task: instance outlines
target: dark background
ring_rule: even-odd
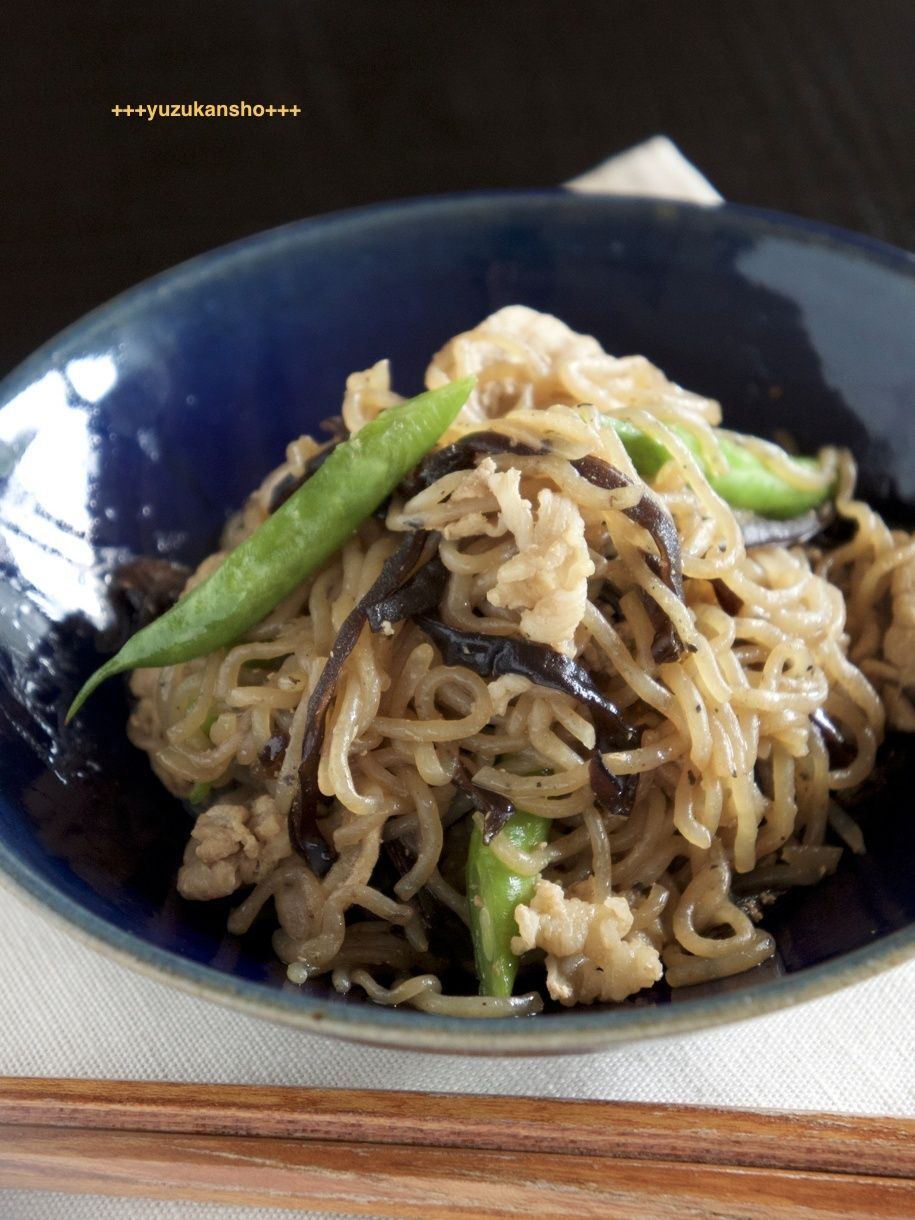
[[[0,223],[0,375],[60,328],[130,284],[210,247],[298,217],[386,198],[473,188],[554,184],[583,171],[610,154],[660,131],[671,136],[727,198],[825,219],[913,249],[915,240],[915,2],[908,0],[492,0],[227,0],[216,5],[95,0],[91,5],[9,0],[0,28]],[[114,104],[191,102],[298,103],[297,119],[155,119],[111,115]]]

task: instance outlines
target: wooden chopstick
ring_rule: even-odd
[[[619,1103],[345,1090],[0,1078],[0,1187],[94,1193],[423,1218],[470,1216],[630,1217],[637,1212],[648,1216],[833,1217],[915,1216],[915,1121]]]

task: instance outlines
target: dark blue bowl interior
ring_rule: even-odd
[[[282,455],[287,441],[337,411],[346,375],[387,355],[402,393],[418,390],[427,359],[447,338],[507,303],[528,303],[598,336],[611,352],[643,352],[679,383],[722,400],[728,424],[765,435],[786,427],[807,450],[829,441],[850,446],[859,460],[862,489],[902,521],[915,503],[915,272],[908,256],[857,238],[748,210],[595,199],[551,192],[417,201],[290,226],[198,259],[121,297],[60,336],[9,378],[0,391],[0,698],[0,866],[46,905],[122,951],[229,996],[267,1000],[279,1016],[323,1011],[338,1030],[370,1020],[379,1038],[409,1038],[445,1019],[366,1008],[358,997],[339,998],[318,981],[303,993],[285,986],[263,930],[239,941],[224,935],[225,904],[191,904],[178,899],[172,883],[188,829],[187,813],[160,788],[124,733],[127,693],[119,680],[100,690],[74,728],[62,728],[62,710],[106,646],[105,573],[128,554],[160,554],[194,563],[213,547],[227,516]],[[741,979],[678,994],[676,1009],[695,1008],[697,1022],[746,988],[791,992],[792,980],[872,946],[913,939],[915,834],[904,783],[912,752],[903,740],[886,750],[882,786],[860,806],[870,852],[862,858],[846,857],[836,877],[777,903],[767,922],[780,944],[776,962]],[[581,1013],[555,1013],[524,1024],[521,1034],[561,1022],[571,1038],[635,1021],[644,1033],[671,1001],[662,988],[633,1004]],[[485,1038],[498,1050],[499,1031],[487,1023]],[[464,1025],[468,1044],[483,1032]]]

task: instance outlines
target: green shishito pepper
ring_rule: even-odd
[[[480,995],[511,997],[519,960],[511,948],[511,938],[519,933],[513,914],[517,905],[530,903],[538,879],[538,875],[522,876],[506,867],[491,848],[484,843],[482,831],[475,818],[468,851],[466,876],[471,931]],[[549,837],[550,819],[518,810],[500,831],[515,847],[530,852]]]
[[[820,505],[834,494],[834,484],[824,481],[821,487],[812,489],[793,486],[743,444],[740,434],[715,430],[715,438],[727,468],[724,472],[716,474],[710,471],[703,460],[700,439],[686,426],[670,422],[668,427],[696,456],[713,489],[732,507],[752,511],[759,515],[775,519],[785,519],[800,515]],[[618,435],[642,478],[650,482],[671,456],[665,447],[628,421],[602,414],[600,422],[610,425]],[[817,471],[820,467],[815,459],[786,455],[786,459],[803,472]]]
[[[331,452],[326,461],[291,497],[228,556],[218,569],[162,616],[131,637],[124,646],[86,681],[66,714],[69,722],[97,687],[110,676],[135,668],[167,666],[192,659],[232,642],[266,616],[296,586],[334,554],[439,439],[458,415],[474,385],[473,377],[453,382],[386,410]]]

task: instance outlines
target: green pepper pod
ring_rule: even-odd
[[[514,915],[516,906],[530,902],[539,876],[521,876],[506,867],[491,848],[484,843],[481,829],[475,818],[468,851],[466,878],[471,930],[480,995],[511,997],[519,960],[511,948],[511,938],[519,933]],[[500,832],[517,848],[531,852],[549,837],[550,819],[520,811],[512,815]]]
[[[402,480],[454,421],[470,394],[475,379],[464,378],[387,409],[335,449],[314,474],[289,499],[228,556],[218,569],[162,616],[131,637],[120,651],[90,677],[74,699],[66,718],[69,722],[96,688],[108,677],[134,668],[166,666],[189,660],[231,643],[266,616],[298,584],[330,558]]]
[[[667,427],[694,453],[714,490],[734,508],[749,510],[772,519],[784,519],[800,515],[822,504],[834,494],[834,482],[825,482],[820,488],[807,488],[791,485],[745,444],[740,434],[715,430],[717,444],[727,469],[720,473],[712,473],[704,462],[700,440],[689,428],[670,422]],[[612,426],[622,442],[641,477],[650,482],[671,456],[666,448],[627,420],[601,415],[601,421]],[[820,469],[815,459],[785,454],[785,459],[805,473]]]

